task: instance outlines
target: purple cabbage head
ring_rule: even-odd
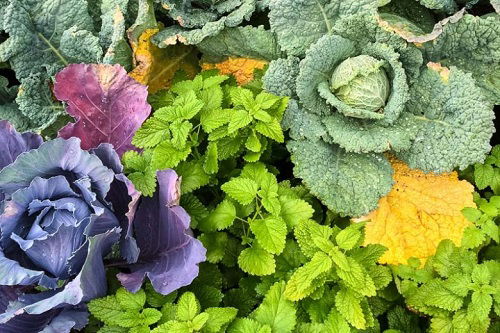
[[[189,234],[189,217],[179,205],[178,176],[170,170],[159,172],[159,190],[153,198],[142,198],[125,175],[119,157],[111,145],[105,144],[88,151],[81,149],[79,138],[57,139],[43,143],[39,136],[32,134],[18,134],[7,122],[0,122],[0,234],[0,332],[68,332],[73,328],[80,329],[87,323],[87,313],[84,303],[92,299],[106,295],[107,287],[104,260],[114,244],[120,244],[120,252],[130,265],[125,273],[118,276],[129,290],[139,289],[145,276],[149,277],[158,292],[167,293],[190,283],[198,274],[198,263],[205,259],[205,248]]]

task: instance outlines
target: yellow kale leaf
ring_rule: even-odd
[[[218,63],[202,63],[202,69],[205,70],[214,69],[218,69],[221,74],[229,75],[233,75],[236,79],[239,85],[243,85],[250,82],[254,78],[254,69],[262,69],[268,62],[263,60],[259,60],[248,58],[229,57],[228,59],[222,62]]]
[[[149,93],[154,93],[162,89],[168,88],[170,85],[175,73],[179,70],[184,70],[189,77],[194,77],[198,71],[198,60],[196,55],[196,51],[193,47],[182,45],[174,45],[163,48],[159,48],[151,42],[151,37],[157,33],[159,29],[147,29],[140,35],[138,43],[132,43],[135,68],[128,74],[133,78],[139,82],[148,86]]]
[[[462,215],[461,210],[465,207],[475,207],[473,200],[473,186],[469,183],[459,179],[456,172],[440,174],[426,173],[419,170],[411,169],[404,163],[393,158],[391,162],[395,171],[394,176],[395,183],[391,191],[387,196],[380,199],[378,208],[366,216],[355,220],[358,221],[367,221],[366,230],[365,244],[381,244],[389,249],[380,259],[379,263],[396,264],[406,264],[408,259],[412,257],[419,258],[423,264],[426,258],[434,254],[440,241],[444,239],[451,239],[458,247],[461,242],[463,231],[471,223]]]

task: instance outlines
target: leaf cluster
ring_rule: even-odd
[[[132,141],[135,146],[145,149],[143,153],[129,152],[123,158],[127,170],[138,189],[146,195],[151,195],[154,191],[154,177],[157,170],[176,168],[183,177],[183,192],[187,193],[209,183],[210,178],[219,171],[221,161],[242,155],[245,161],[254,162],[259,160],[271,141],[284,142],[284,137],[280,124],[288,99],[275,96],[258,89],[253,89],[237,86],[235,81],[224,75],[218,75],[216,71],[205,71],[196,76],[193,80],[184,80],[176,82],[168,91],[161,91],[152,97],[152,103],[156,110],[151,118],[147,120],[136,133]]]

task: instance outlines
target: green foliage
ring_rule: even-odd
[[[213,177],[219,172],[222,161],[243,155],[244,160],[251,162],[258,161],[272,141],[283,142],[284,137],[280,124],[288,100],[262,91],[256,92],[247,88],[236,86],[228,76],[217,75],[215,71],[207,71],[199,74],[192,80],[176,82],[168,92],[160,92],[163,101],[154,105],[158,108],[136,133],[132,141],[137,147],[144,148],[142,155],[133,154],[135,160],[131,162],[132,155],[124,157],[124,162],[129,171],[133,175],[131,179],[144,194],[150,195],[154,189],[152,178],[156,170],[175,168],[183,178],[182,189],[183,193],[188,193],[208,184]],[[242,181],[246,184],[229,184],[225,186],[243,206],[255,195],[251,189],[256,186],[248,181]],[[142,163],[134,162],[142,159]]]
[[[237,309],[229,307],[207,307],[202,309],[199,301],[192,292],[185,292],[175,301],[177,297],[176,293],[166,296],[157,294],[149,284],[144,288],[135,293],[131,293],[122,288],[118,289],[115,295],[93,300],[88,304],[91,314],[104,324],[97,332],[167,332],[190,333],[194,332],[211,333],[221,332],[236,317]]]

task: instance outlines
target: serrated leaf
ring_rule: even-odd
[[[192,321],[192,326],[195,331],[198,331],[202,329],[207,322],[209,318],[210,317],[208,313],[203,312],[203,313],[198,314]]]
[[[261,143],[257,135],[253,130],[247,139],[247,140],[245,143],[245,147],[249,150],[253,152],[260,152],[262,147]]]
[[[228,200],[223,200],[204,220],[203,219],[199,225],[200,230],[207,232],[211,231],[222,230],[227,228],[232,225],[236,217],[236,209],[234,205]]]
[[[232,103],[236,106],[243,106],[246,110],[251,111],[255,104],[255,102],[252,91],[251,90],[239,87],[235,87],[230,90],[230,94]]]
[[[151,329],[151,333],[191,333],[192,331],[190,326],[188,322],[181,322],[172,320],[160,325],[152,330]]]
[[[284,142],[284,135],[280,124],[278,120],[277,119],[273,119],[272,121],[266,123],[262,122],[258,122],[255,127],[255,130],[265,136],[271,139],[280,143]]]
[[[200,308],[197,300],[195,296],[192,292],[186,292],[182,294],[177,303],[176,312],[177,319],[181,321],[190,321],[194,319],[196,315],[200,312]]]
[[[228,126],[228,133],[232,133],[246,126],[251,123],[253,119],[252,117],[247,111],[243,110],[234,110],[231,115],[231,119]]]
[[[153,117],[146,120],[138,130],[136,131],[132,140],[132,144],[140,148],[148,148],[153,147],[157,145],[161,142],[165,140],[170,139],[170,135],[169,124],[157,118]]]
[[[156,184],[157,186],[156,177],[156,173],[151,170],[144,172],[134,172],[127,175],[127,176],[132,182],[139,192],[146,196],[152,196],[156,190]]]
[[[272,274],[275,270],[275,261],[273,255],[261,248],[254,245],[251,247],[246,249],[241,252],[238,258],[238,263],[240,267],[243,271],[253,275],[262,276]]]
[[[215,174],[218,170],[218,153],[217,146],[216,144],[211,142],[208,146],[207,149],[204,160],[203,167],[206,173],[211,174]]]
[[[154,116],[159,118],[164,121],[168,122],[172,122],[176,120],[188,120],[194,117],[201,110],[203,106],[203,102],[198,99],[194,91],[189,91],[184,94],[180,95],[176,98],[171,106],[162,107],[155,112]]]
[[[217,333],[221,331],[223,327],[233,321],[237,314],[238,310],[235,308],[230,307],[224,308],[220,308],[214,307],[212,308],[208,308],[204,311],[210,316],[206,324],[203,328],[203,333]]]
[[[159,310],[151,308],[146,308],[141,312],[141,316],[140,316],[142,324],[141,325],[149,326],[154,324],[158,322],[161,318],[162,314]]]
[[[118,326],[118,318],[122,312],[121,307],[118,301],[114,295],[102,298],[96,299],[89,302],[88,307],[90,312],[98,319],[106,324],[110,325],[114,325]]]
[[[245,178],[234,178],[228,182],[227,182],[220,187],[225,193],[233,199],[244,205],[250,204],[255,198],[257,194],[258,186],[256,182],[252,180]]]
[[[224,160],[234,156],[238,153],[242,146],[244,142],[243,137],[238,135],[234,137],[224,137],[217,141],[218,152],[218,156],[219,160]]]
[[[153,167],[159,170],[167,169],[176,167],[179,163],[185,160],[189,155],[191,151],[191,147],[189,145],[182,149],[183,150],[178,150],[171,142],[165,141],[156,147],[153,151],[152,157],[152,161]]]
[[[225,254],[226,245],[228,241],[228,235],[224,232],[213,232],[211,233],[205,233],[200,236],[199,235],[199,239],[207,250],[206,256],[208,262],[212,263],[216,263],[222,260]]]
[[[289,197],[284,196],[280,196],[279,198],[281,206],[280,216],[283,218],[289,228],[294,228],[299,222],[305,221],[313,217],[314,210],[308,203],[303,200],[299,199],[293,199]]]
[[[492,165],[486,164],[479,164],[479,163],[474,165],[474,177],[475,183],[478,188],[478,189],[482,190],[489,186],[489,185],[493,183],[494,175],[494,170]]]
[[[316,253],[309,262],[295,271],[286,285],[285,296],[292,301],[297,301],[307,296],[311,290],[311,285],[313,282],[320,274],[328,272],[332,267],[333,262],[324,252],[317,252]]]
[[[284,250],[287,232],[286,223],[280,218],[271,216],[264,219],[259,219],[251,222],[250,227],[260,245],[267,251],[273,254],[279,254]]]
[[[182,193],[189,193],[203,186],[207,185],[210,181],[210,177],[205,172],[202,166],[202,161],[192,160],[194,161],[184,162],[180,163],[176,168],[176,172],[182,177],[181,185],[181,189]]]
[[[352,228],[347,228],[342,230],[336,235],[335,239],[337,244],[341,249],[346,250],[351,250],[357,243],[361,237],[362,235],[360,231],[356,229]]]
[[[338,292],[335,297],[335,305],[337,309],[344,318],[353,326],[359,329],[366,329],[366,320],[364,316],[360,301],[350,289],[342,288]]]
[[[285,298],[285,281],[281,281],[274,284],[267,293],[262,303],[255,311],[252,316],[259,322],[262,324],[271,326],[271,332],[292,332],[296,323],[296,311],[293,303]]]
[[[138,311],[143,308],[146,301],[146,295],[143,289],[139,289],[136,293],[132,293],[123,288],[119,288],[116,293],[116,298],[121,307],[125,310],[132,311]]]
[[[215,109],[202,112],[200,118],[200,122],[204,130],[208,133],[210,133],[216,129],[224,125],[229,123],[231,120],[232,109],[222,109],[218,108],[220,109]]]
[[[189,136],[189,133],[193,127],[191,123],[188,121],[182,121],[178,120],[173,122],[170,126],[170,130],[172,135],[171,141],[174,146],[179,147],[183,147],[186,145],[188,136]]]

